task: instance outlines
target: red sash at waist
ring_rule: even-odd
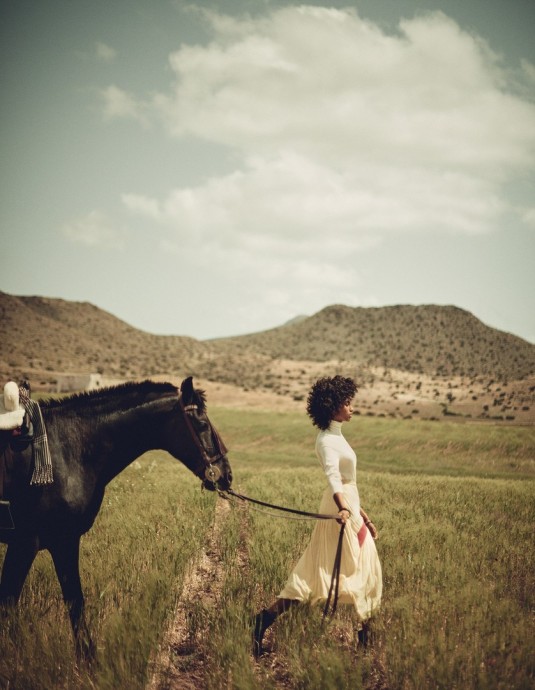
[[[359,545],[361,548],[366,536],[368,530],[364,522],[363,523],[357,535]]]

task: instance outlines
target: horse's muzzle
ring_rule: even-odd
[[[207,466],[204,474],[203,485],[207,490],[211,490],[213,491],[217,489],[224,491],[228,490],[231,486],[232,480],[232,472],[226,456],[223,456],[220,460]]]

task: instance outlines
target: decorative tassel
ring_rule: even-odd
[[[40,407],[37,402],[30,398],[26,389],[22,387],[20,389],[20,399],[24,408],[29,415],[34,428],[33,450],[34,458],[34,469],[30,484],[33,485],[47,485],[53,483],[53,472],[51,459],[46,431]]]

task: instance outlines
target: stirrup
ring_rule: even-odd
[[[10,508],[10,502],[5,500],[0,500],[0,530],[10,530],[15,528],[15,525],[12,516]]]

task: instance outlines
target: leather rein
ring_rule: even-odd
[[[332,597],[332,608],[330,616],[333,617],[337,609],[342,551],[345,523],[341,523],[337,547],[328,596],[323,611],[323,621],[327,617]],[[222,495],[227,494],[242,501],[246,501],[257,505],[298,515],[306,518],[322,520],[337,520],[339,515],[315,513],[300,510],[277,505],[251,498],[243,494],[238,493],[229,488],[224,492],[218,492]],[[285,517],[279,515],[274,517]]]

